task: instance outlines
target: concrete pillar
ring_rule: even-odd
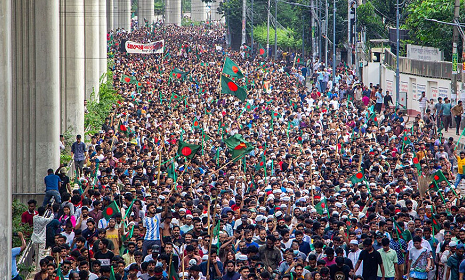
[[[98,98],[98,90],[100,73],[99,58],[100,52],[99,47],[100,43],[99,38],[99,34],[100,30],[99,25],[99,0],[84,0],[84,18],[85,52],[85,95],[86,99],[90,99],[92,92],[95,91],[95,97]]]
[[[206,8],[206,4],[200,0],[192,0],[191,3],[191,17],[192,21],[201,22],[205,22],[207,19]]]
[[[64,123],[64,130],[69,130],[73,135],[78,134],[84,135],[84,109],[85,87],[85,62],[84,58],[85,54],[84,45],[84,0],[62,0],[62,4],[60,16],[61,19],[65,18],[62,28],[61,36],[62,46],[59,47],[63,50],[60,58],[61,62],[61,88],[62,120]]]
[[[113,18],[113,23],[112,27],[115,31],[120,26],[119,22],[120,18],[119,13],[119,4],[120,0],[110,0],[112,5],[110,9],[111,9],[111,13]]]
[[[138,9],[138,17],[139,27],[144,27],[145,25],[145,20],[147,20],[149,27],[154,21],[154,0],[139,0]]]
[[[106,21],[107,29],[108,33],[109,31],[114,29],[114,16],[113,9],[114,1],[112,0],[106,0]]]
[[[114,0],[114,2],[118,2],[117,13],[119,17],[118,24],[119,25],[114,27],[116,28],[122,28],[126,30],[126,31],[130,31],[131,29],[131,1],[129,0]]]
[[[181,26],[181,0],[165,0],[165,23],[168,24],[172,24],[176,25]]]
[[[35,75],[36,85],[36,89],[32,104],[36,107],[35,113],[36,127],[35,132],[36,136],[35,143],[36,149],[35,153],[36,175],[36,188],[43,191],[43,178],[46,174],[48,168],[55,168],[59,166],[60,154],[59,146],[60,124],[60,114],[59,53],[59,1],[35,0],[35,48],[30,50],[36,51],[35,64],[36,71]]]
[[[103,77],[102,81],[106,81],[106,77],[105,75],[107,71],[107,38],[107,0],[98,0],[100,5],[99,10],[100,11],[99,18],[99,77]]]
[[[222,19],[222,15],[218,13],[218,10],[220,3],[219,1],[215,1],[217,2],[212,2],[210,3],[211,7],[211,19],[213,22],[217,21],[215,22],[221,21],[219,22],[224,22],[224,19]]]
[[[0,109],[0,120],[3,131],[3,138],[0,144],[0,151],[3,155],[0,164],[0,186],[2,194],[0,197],[0,204],[4,213],[0,216],[0,253],[0,279],[11,279],[11,274],[12,258],[11,254],[12,234],[12,180],[11,182],[12,170],[11,168],[12,160],[12,77],[11,26],[12,26],[11,17],[12,12],[11,1],[0,1],[0,30],[0,42],[2,51],[0,53],[0,75],[2,75],[2,83],[0,83]]]

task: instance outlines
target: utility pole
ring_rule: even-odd
[[[400,73],[399,69],[400,53],[399,55],[400,49],[400,36],[399,23],[400,19],[399,10],[399,0],[396,0],[396,102],[398,105],[399,101],[400,81]],[[457,1],[455,2],[459,1],[461,0],[455,0]]]
[[[333,85],[337,84],[336,83],[335,77],[336,75],[336,0],[333,0],[333,71],[332,69],[333,77]]]
[[[328,0],[325,0],[325,66],[328,67],[328,38],[328,26],[329,20],[328,15]]]
[[[304,13],[302,13],[302,56],[304,56],[305,48],[305,28],[304,21],[305,23],[304,18]]]
[[[269,37],[270,21],[270,0],[268,0],[267,17],[267,39],[266,52],[268,58],[269,56]]]
[[[274,59],[276,62],[277,58],[277,23],[278,25],[277,17],[277,13],[278,9],[277,4],[278,6],[278,2],[279,1],[275,0],[275,35],[274,52]]]
[[[254,37],[253,33],[254,29],[254,0],[251,0],[251,32],[251,53],[252,59],[254,56]]]
[[[358,76],[359,69],[358,52],[357,46],[358,42],[357,25],[357,7],[358,5],[357,0],[355,0],[354,9],[354,25],[353,29],[354,39],[353,41],[355,54],[355,76]]]
[[[458,64],[458,59],[457,46],[459,35],[458,25],[454,25],[453,32],[453,42],[452,63],[452,70],[451,87],[451,91],[452,97],[455,93],[456,95],[456,100],[458,100],[457,84]],[[459,19],[460,0],[455,0],[454,9],[454,22],[457,23]]]
[[[318,55],[320,59],[321,62],[322,58],[322,20],[321,22],[322,14],[322,8],[321,10],[322,4],[322,0],[317,0],[318,6]]]
[[[312,63],[315,63],[316,61],[317,53],[316,34],[316,22],[315,18],[316,14],[315,9],[315,0],[311,0],[311,26],[312,52]]]
[[[241,44],[245,44],[246,42],[246,16],[247,18],[246,12],[247,4],[247,0],[243,0],[242,3],[242,35]]]

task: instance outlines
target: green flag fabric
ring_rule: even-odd
[[[353,185],[357,184],[357,183],[365,181],[364,180],[364,176],[363,171],[360,171],[355,174],[356,175],[351,176],[349,180],[351,181]]]
[[[223,75],[221,77],[221,92],[225,94],[231,94],[235,96],[242,101],[244,101],[247,97],[247,93],[245,89],[237,85],[235,82]]]
[[[194,118],[193,124],[193,128],[196,129],[198,129],[200,127],[199,122],[197,118]]]
[[[239,159],[242,156],[246,154],[251,152],[254,149],[252,145],[243,139],[242,135],[238,134],[236,134],[224,140],[224,141],[227,146],[231,151],[232,157],[235,161]]]
[[[438,233],[441,229],[440,223],[439,222],[435,217],[433,214],[432,219],[432,226],[433,232],[434,232]]]
[[[259,170],[266,167],[266,161],[265,156],[263,153],[262,156],[261,156],[259,161],[258,162],[255,167],[255,170]]]
[[[200,145],[191,144],[181,141],[179,141],[178,150],[178,154],[188,158],[191,159],[192,159],[201,147]]]
[[[107,206],[103,212],[103,217],[107,220],[108,220],[116,214],[121,212],[120,211],[115,201],[113,201]]]
[[[179,280],[179,277],[177,272],[176,271],[175,266],[173,261],[171,261],[169,272],[169,275],[168,280]]]
[[[415,165],[416,168],[419,173],[421,170],[421,166],[419,162],[419,159],[416,157],[415,156],[412,160],[414,165]]]
[[[319,203],[318,202],[315,206],[315,208],[318,214],[323,215],[325,210],[326,210],[326,199],[321,200]]]
[[[128,83],[135,84],[137,83],[137,79],[133,76],[128,76],[123,74],[121,77],[120,81],[124,83]]]
[[[123,134],[127,136],[129,133],[127,128],[122,121],[123,120],[120,120],[118,126],[118,132],[121,134]]]
[[[175,69],[171,71],[170,76],[172,78],[183,79],[187,76],[187,72],[182,71],[176,68]]]
[[[447,182],[447,180],[444,175],[442,171],[440,170],[436,171],[433,175],[433,180],[436,184],[437,186],[440,182],[445,181]]]
[[[267,53],[266,55],[266,49],[260,44],[259,43],[259,47],[258,51],[259,55],[264,56],[262,57],[266,57]]]
[[[235,78],[243,78],[244,76],[238,65],[228,57],[226,57],[224,63],[223,69],[223,73]]]

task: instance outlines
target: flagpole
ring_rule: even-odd
[[[231,163],[231,162],[235,162],[234,161],[242,156],[244,156],[244,154],[238,156],[232,160],[228,162],[218,169],[214,171],[214,173],[221,170]]]
[[[177,181],[179,178],[180,177],[182,177],[184,173],[188,168],[188,167],[190,164],[191,160],[187,161],[189,162],[186,162],[183,170],[180,175],[176,180],[173,185],[168,196],[169,197],[172,193],[176,187]]]
[[[213,233],[213,230],[210,230],[210,225],[208,228],[208,233],[210,237],[210,241],[209,246],[207,264],[207,274],[206,278],[207,280],[210,279],[210,262],[212,245],[212,241],[213,237],[212,238]],[[213,209],[213,221],[215,225],[215,218],[216,206],[218,199],[216,196]],[[208,216],[208,221],[210,221],[210,216]],[[210,207],[209,207],[208,211],[210,212]],[[210,203],[209,201],[208,206],[210,206]]]
[[[161,163],[162,151],[164,144],[164,128],[162,131],[162,135],[160,135],[160,141],[162,141],[162,146],[160,147],[159,156],[159,160],[157,174],[157,186],[160,186],[160,181]]]

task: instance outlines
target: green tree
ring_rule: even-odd
[[[424,0],[426,1],[416,0],[408,5],[408,15],[405,22],[405,28],[410,30],[409,34],[410,40],[414,44],[430,46],[438,48],[444,52],[445,59],[451,61],[452,49],[453,27],[454,26],[433,22],[426,19],[434,19],[446,22],[453,22],[454,4],[455,0]],[[460,22],[463,22],[465,16],[461,16]],[[459,54],[461,51],[461,44],[458,44],[459,48]]]

